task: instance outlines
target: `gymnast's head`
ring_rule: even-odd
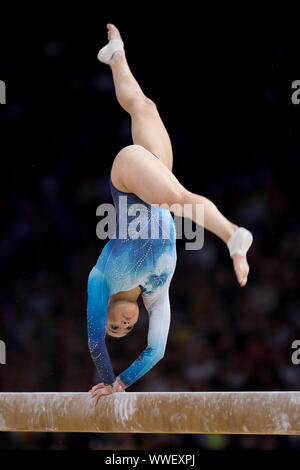
[[[113,300],[108,304],[107,325],[107,329],[106,331],[108,335],[119,338],[125,336],[131,331],[138,320],[139,314],[139,309],[138,305],[136,301],[122,300]]]

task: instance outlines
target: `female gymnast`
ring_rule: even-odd
[[[133,144],[122,149],[115,158],[112,166],[110,184],[117,215],[116,235],[105,246],[96,264],[90,273],[88,281],[88,303],[87,308],[89,347],[91,355],[102,381],[88,391],[96,404],[100,396],[123,391],[143,376],[164,356],[170,321],[169,286],[176,266],[176,235],[174,223],[170,210],[158,207],[164,204],[174,207],[173,214],[183,215],[184,204],[189,204],[192,209],[191,219],[199,224],[197,204],[201,204],[204,209],[204,228],[212,232],[227,244],[239,285],[245,286],[249,270],[246,254],[252,243],[252,234],[244,228],[236,226],[223,216],[212,202],[206,198],[188,191],[176,178],[172,172],[172,149],[170,139],[162,121],[155,103],[145,96],[130,70],[125,56],[124,45],[118,30],[113,24],[107,24],[109,43],[99,51],[98,59],[111,67],[118,102],[131,116]],[[140,294],[149,316],[148,345],[136,360],[124,371],[116,377],[113,371],[105,343],[106,334],[116,337],[122,337],[132,330],[138,320],[139,312],[137,301]],[[132,206],[139,203],[143,210],[141,226],[143,237],[137,238],[127,233],[126,237],[120,236],[120,222],[122,215],[118,211],[120,195],[127,198],[126,212],[128,229],[132,218]],[[156,227],[158,236],[154,237],[148,234],[150,227]]]

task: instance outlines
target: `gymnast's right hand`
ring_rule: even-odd
[[[96,406],[100,397],[102,396],[109,395],[113,393],[113,389],[112,386],[108,385],[105,386],[104,383],[99,383],[91,388],[89,391],[91,397],[94,398],[94,405]]]
[[[100,397],[103,396],[109,395],[118,392],[124,392],[123,388],[115,382],[113,386],[109,385],[104,385],[104,383],[100,383],[92,387],[89,391],[90,394],[93,399],[94,397],[94,405],[96,406]]]

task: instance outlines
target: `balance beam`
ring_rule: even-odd
[[[300,434],[300,392],[174,392],[136,393],[124,392],[100,398],[95,408],[89,393],[0,393],[0,431],[61,432],[129,433],[179,433],[208,434],[260,434],[293,435]]]

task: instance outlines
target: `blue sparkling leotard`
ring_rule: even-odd
[[[170,321],[169,285],[176,267],[176,238],[175,225],[169,210],[147,204],[134,194],[122,192],[115,188],[110,180],[111,190],[117,214],[115,238],[110,239],[103,249],[96,264],[90,273],[88,281],[88,304],[87,308],[89,347],[91,355],[100,376],[101,381],[108,385],[112,384],[116,378],[111,365],[105,342],[107,322],[107,312],[109,296],[121,291],[128,291],[140,285],[142,292],[142,298],[149,315],[148,345],[136,360],[124,371],[119,376],[127,388],[149,371],[164,356]],[[124,214],[128,218],[125,222],[126,234],[124,238],[124,226],[123,222]],[[120,203],[127,208],[119,210]],[[127,197],[127,207],[123,205]],[[139,231],[139,238],[135,235]]]

